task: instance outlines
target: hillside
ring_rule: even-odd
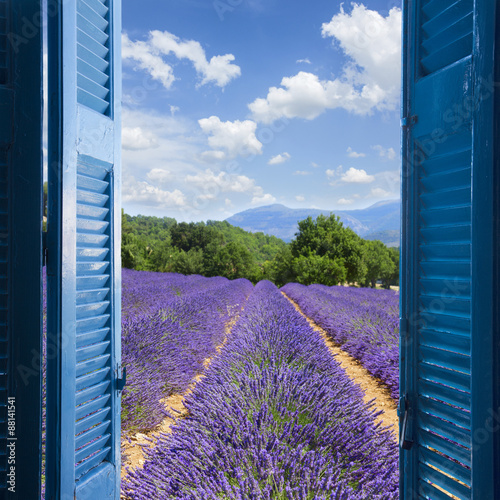
[[[390,246],[397,246],[399,242],[400,220],[400,200],[391,200],[379,202],[365,209],[345,211],[334,211],[314,209],[292,209],[280,204],[276,204],[247,210],[236,214],[226,219],[231,225],[239,227],[250,232],[262,232],[266,234],[277,236],[287,242],[292,240],[297,230],[297,222],[310,216],[315,219],[319,214],[328,215],[332,212],[339,216],[344,225],[351,228],[360,236],[370,239],[379,239]]]

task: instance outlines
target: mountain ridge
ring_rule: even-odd
[[[288,242],[293,238],[298,229],[297,222],[310,216],[314,218],[321,214],[328,216],[331,212],[338,216],[345,226],[349,227],[360,236],[367,239],[379,239],[389,246],[399,246],[400,220],[400,200],[383,200],[363,209],[347,210],[293,209],[281,204],[275,204],[249,209],[235,214],[225,220],[231,224],[251,232],[260,232],[276,236]]]

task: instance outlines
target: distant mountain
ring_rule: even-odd
[[[288,242],[293,238],[298,229],[297,222],[310,216],[314,218],[321,214],[328,216],[331,212],[339,216],[344,225],[349,227],[359,235],[368,239],[379,239],[389,246],[399,246],[400,218],[400,200],[391,200],[379,202],[365,209],[342,211],[335,211],[312,209],[292,209],[280,204],[265,206],[240,212],[225,220],[231,224],[251,232],[261,232],[278,237]]]

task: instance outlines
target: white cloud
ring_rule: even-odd
[[[200,119],[198,122],[202,130],[208,135],[208,142],[211,147],[218,152],[216,155],[219,159],[232,158],[238,155],[247,156],[253,154],[262,154],[262,144],[257,138],[255,134],[257,124],[250,120],[241,121],[237,120],[233,122],[229,121],[223,122],[216,115],[209,118]],[[224,158],[220,153],[221,150],[225,151]]]
[[[378,152],[379,156],[384,159],[389,160],[395,160],[397,156],[395,151],[392,147],[388,148],[384,148],[384,147],[380,145],[376,145],[371,148]]]
[[[179,111],[180,111],[180,109],[179,107],[174,105],[170,105],[170,108],[171,116],[175,116],[175,113]]]
[[[336,171],[331,169],[327,169],[325,173],[326,173],[327,177],[328,177],[332,178],[336,176]]]
[[[338,206],[339,205],[349,205],[353,203],[353,200],[344,198],[342,198],[337,201]]]
[[[147,71],[154,80],[159,80],[166,89],[170,89],[175,79],[172,67],[168,64],[164,62],[160,55],[153,52],[148,42],[140,41],[132,42],[126,34],[122,34],[122,58],[124,61],[131,60],[135,61],[140,69]]]
[[[317,163],[313,162],[312,163],[311,161],[310,166],[314,168],[318,168],[319,166]]]
[[[299,59],[295,62],[297,63],[300,63],[311,64],[311,61],[307,58],[303,58],[305,59]]]
[[[364,157],[367,155],[364,153],[360,153],[356,152],[350,147],[348,147],[346,151],[347,151],[349,157],[356,158]]]
[[[305,197],[302,195],[299,195],[295,196],[296,201],[300,202],[304,202],[305,201]]]
[[[157,139],[154,134],[150,131],[146,131],[139,127],[122,127],[122,145],[123,149],[132,150],[141,150],[153,148],[158,147],[158,143]]]
[[[392,193],[383,189],[378,187],[379,188],[373,188],[370,192],[367,198],[386,198],[394,196]]]
[[[372,175],[367,174],[366,170],[360,169],[356,169],[352,167],[345,172],[341,176],[341,181],[348,183],[372,183],[376,178]],[[328,170],[327,173],[328,176]]]
[[[252,198],[251,203],[253,205],[263,205],[272,204],[276,202],[276,198],[270,194],[262,194],[264,193],[256,195]]]
[[[187,201],[185,195],[178,189],[171,191],[164,190],[145,181],[137,181],[130,177],[127,182],[123,184],[122,193],[122,200],[126,203],[128,202],[158,208],[181,208],[185,207]]]
[[[269,165],[275,165],[283,163],[287,161],[291,158],[290,154],[286,152],[279,154],[271,158],[268,162]]]
[[[357,114],[364,115],[376,110],[394,110],[398,107],[400,90],[401,24],[401,9],[393,8],[385,18],[375,11],[369,10],[363,5],[354,4],[351,14],[346,14],[343,9],[328,23],[323,24],[322,33],[324,37],[334,37],[351,61],[344,66],[342,77],[331,80],[321,80],[317,75],[301,71],[297,75],[283,78],[280,87],[271,87],[266,97],[257,99],[248,105],[255,121],[270,123],[282,117],[295,118],[314,119],[327,109],[342,108]]]
[[[202,78],[200,85],[211,83],[223,88],[232,80],[241,75],[241,68],[232,62],[236,59],[233,54],[217,55],[208,60],[205,51],[199,42],[192,40],[182,40],[178,37],[166,31],[150,31],[148,41],[131,41],[126,34],[122,35],[122,56],[125,61],[132,60],[137,62],[139,68],[150,73],[153,79],[161,81],[164,87],[170,89],[175,79],[172,66],[165,62],[163,58],[172,54],[178,59],[187,59],[192,63],[196,71]]]
[[[304,171],[298,170],[294,172],[293,175],[303,176],[312,175],[312,173],[308,171]]]
[[[161,184],[159,185],[165,184],[173,180],[173,176],[171,172],[167,170],[159,168],[154,168],[148,172],[146,176],[147,176],[148,180],[154,183]]]

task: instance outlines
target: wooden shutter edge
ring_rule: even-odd
[[[16,453],[15,463],[16,479],[15,493],[9,492],[8,497],[30,500],[40,498],[41,478],[41,394],[42,326],[42,187],[43,180],[42,163],[42,30],[40,26],[41,0],[11,0],[12,34],[20,38],[12,38],[12,47],[17,40],[12,69],[15,94],[14,116],[14,142],[12,150],[11,205],[10,225],[11,229],[10,260],[12,264],[11,273],[10,331],[12,364],[10,368],[12,374],[9,395],[15,395]],[[31,23],[28,39],[26,28]]]

